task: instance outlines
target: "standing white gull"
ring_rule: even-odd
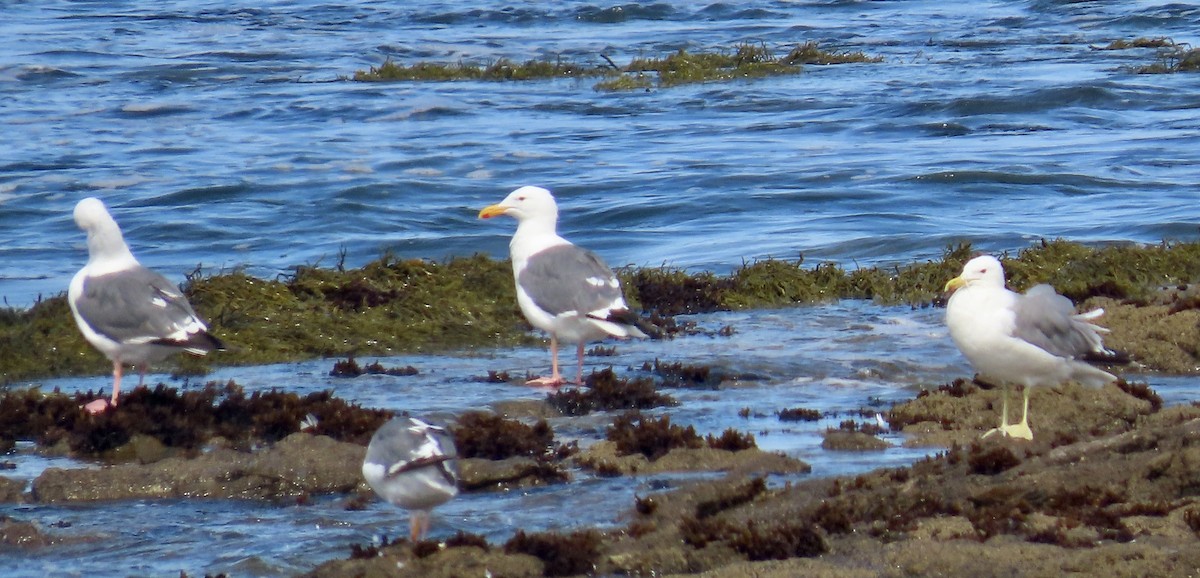
[[[113,362],[113,384],[111,400],[98,399],[84,406],[89,413],[95,414],[117,405],[123,364],[136,365],[140,371],[140,386],[149,364],[180,350],[199,355],[224,348],[221,342],[211,335],[176,285],[140,264],[131,253],[118,226],[99,199],[87,198],[78,203],[74,210],[74,218],[78,226],[87,233],[89,261],[71,280],[67,300],[83,337]]]
[[[518,219],[518,226],[510,244],[510,249],[518,302],[522,313],[532,325],[551,334],[552,373],[551,377],[529,380],[530,385],[558,386],[564,383],[559,371],[557,348],[559,340],[577,343],[578,366],[576,383],[582,383],[584,347],[587,342],[605,337],[647,337],[637,326],[637,316],[627,307],[617,277],[601,258],[592,252],[574,245],[556,233],[558,210],[555,200],[549,191],[541,187],[525,186],[512,191],[501,203],[486,207],[479,212],[480,219],[506,215]]]
[[[1042,385],[1054,386],[1072,380],[1088,386],[1099,387],[1115,381],[1116,377],[1087,363],[1091,361],[1120,362],[1120,355],[1103,347],[1101,335],[1108,330],[1089,321],[1103,314],[1102,308],[1078,315],[1070,300],[1056,293],[1051,286],[1043,284],[1032,287],[1023,295],[1006,289],[1004,272],[1000,261],[990,256],[981,256],[968,261],[960,275],[946,283],[945,291],[954,291],[947,304],[946,321],[953,341],[975,369],[985,378],[1001,382],[1003,394],[1000,426],[985,433],[985,437],[994,433],[1029,440],[1033,437],[1027,421],[1030,389]],[[1024,387],[1024,409],[1020,423],[1008,424],[1007,388],[1010,383]]]
[[[445,429],[408,417],[397,417],[384,424],[372,437],[362,467],[363,476],[376,493],[387,502],[411,511],[410,524],[410,537],[413,542],[420,540],[428,532],[432,508],[449,500],[457,494],[456,450],[452,438]]]

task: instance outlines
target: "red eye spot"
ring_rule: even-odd
[[[521,201],[523,201],[527,198],[523,196],[521,196],[516,200]]]

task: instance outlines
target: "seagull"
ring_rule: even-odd
[[[1001,425],[985,433],[983,437],[995,434],[1028,440],[1032,440],[1032,432],[1027,423],[1030,389],[1039,385],[1056,385],[1072,380],[1088,386],[1099,387],[1117,381],[1114,375],[1093,366],[1087,362],[1123,362],[1122,354],[1105,348],[1101,336],[1109,330],[1090,322],[1103,314],[1102,308],[1078,315],[1071,301],[1046,284],[1035,285],[1022,295],[1006,289],[1004,272],[999,259],[986,255],[970,259],[959,276],[946,283],[945,292],[954,291],[947,304],[946,319],[950,334],[957,347],[981,376],[1000,382],[1003,388]],[[1011,382],[1024,388],[1024,406],[1021,422],[1014,424],[1008,423],[1007,387]]]
[[[410,417],[396,417],[384,424],[372,437],[362,467],[363,476],[376,493],[387,502],[411,511],[410,522],[410,537],[413,542],[420,541],[429,530],[431,510],[457,495],[456,447],[447,430]]]
[[[552,376],[528,380],[527,385],[558,387],[565,383],[559,371],[558,356],[558,341],[577,342],[578,367],[575,383],[581,384],[585,343],[608,336],[646,338],[646,334],[638,327],[639,321],[625,302],[618,278],[598,255],[571,243],[556,233],[558,209],[554,198],[548,189],[532,186],[524,186],[511,192],[501,203],[485,207],[478,216],[485,219],[507,214],[518,220],[518,226],[510,244],[511,257],[519,307],[532,326],[549,333],[552,362]]]
[[[117,405],[123,364],[135,365],[140,369],[139,386],[143,383],[149,363],[160,361],[170,354],[181,350],[196,355],[204,355],[213,350],[224,350],[223,344],[211,335],[177,286],[139,263],[131,253],[117,224],[99,199],[87,198],[80,201],[74,209],[74,221],[87,235],[89,261],[73,278],[68,289],[68,302],[76,322],[85,339],[113,362],[113,386],[110,400],[98,399],[83,406],[89,414],[99,414]]]

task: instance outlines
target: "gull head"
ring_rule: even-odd
[[[511,216],[520,222],[531,221],[538,221],[552,224],[557,221],[558,213],[556,202],[550,191],[544,188],[533,186],[524,186],[512,191],[502,202],[483,208],[479,214],[479,218],[485,219],[503,215]]]
[[[78,202],[74,210],[73,216],[78,227],[90,234],[106,227],[116,227],[115,222],[110,215],[102,201],[93,197],[89,197]]]
[[[1001,262],[993,256],[983,255],[970,260],[965,264],[961,274],[947,282],[944,287],[944,291],[949,292],[965,287],[981,286],[1004,287],[1004,272]]]
[[[125,243],[121,230],[100,199],[88,197],[78,202],[73,213],[74,219],[79,228],[87,233],[87,243],[89,251],[89,263],[103,262],[113,266],[125,266],[131,263],[137,264]]]

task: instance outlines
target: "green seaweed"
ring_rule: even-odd
[[[608,74],[609,70],[599,67],[591,67],[555,60],[529,60],[522,63],[517,63],[509,59],[502,58],[483,66],[464,63],[444,64],[420,62],[408,66],[397,64],[389,58],[378,67],[371,67],[366,71],[355,71],[352,80],[364,82],[412,81],[488,80],[492,81],[584,77]]]
[[[737,47],[733,53],[713,52],[690,53],[683,49],[664,58],[637,58],[625,69],[629,72],[657,72],[660,87],[668,87],[681,84],[741,78],[751,78],[800,72],[800,68],[777,60],[763,45],[744,44]]]
[[[848,52],[834,52],[821,49],[817,41],[808,41],[792,49],[782,60],[785,64],[806,64],[823,65],[861,63],[878,63],[883,61],[883,57],[875,56],[870,56],[861,51]]]
[[[386,255],[358,269],[298,267],[291,276],[267,281],[238,272],[190,277],[183,290],[228,349],[200,359],[179,355],[172,360],[188,373],[203,373],[210,364],[232,365],[274,363],[322,357],[377,356],[533,343],[538,338],[518,311],[509,262],[478,255],[439,262],[400,259]],[[836,264],[772,259],[745,263],[727,275],[704,271],[693,273],[671,268],[626,268],[618,271],[630,303],[669,336],[680,331],[673,316],[716,311],[803,305],[846,299],[866,299],[885,304],[927,307],[940,300],[945,282],[960,273],[963,263],[976,253],[968,244],[947,247],[939,259],[905,264],[846,269]],[[1076,303],[1097,295],[1144,303],[1161,287],[1200,282],[1200,242],[1165,242],[1153,245],[1120,244],[1097,248],[1060,240],[1040,242],[1013,255],[1002,255],[1011,288],[1020,292],[1037,283],[1049,283]],[[107,373],[112,365],[81,338],[63,295],[40,300],[28,310],[0,309],[0,384],[40,377]]]
[[[1178,46],[1174,41],[1166,37],[1140,37],[1130,40],[1118,39],[1099,49],[1102,50],[1123,50],[1139,48],[1173,48]]]
[[[1184,72],[1200,72],[1200,49],[1192,49],[1186,45],[1172,45],[1166,48],[1159,50],[1156,63],[1134,68],[1133,71],[1138,74],[1168,74]]]
[[[622,68],[604,55],[605,65],[587,65],[555,59],[532,59],[520,63],[502,58],[484,65],[462,62],[449,63],[421,62],[400,65],[389,58],[379,65],[356,71],[350,79],[361,82],[444,81],[465,80],[488,81],[524,81],[560,78],[604,78],[593,87],[601,91],[626,91],[668,87],[689,83],[719,81],[799,73],[803,64],[879,63],[883,58],[869,56],[861,52],[838,52],[822,50],[816,42],[809,41],[792,48],[784,57],[778,57],[763,43],[741,43],[728,50],[693,52],[681,49],[664,57],[638,57]]]

